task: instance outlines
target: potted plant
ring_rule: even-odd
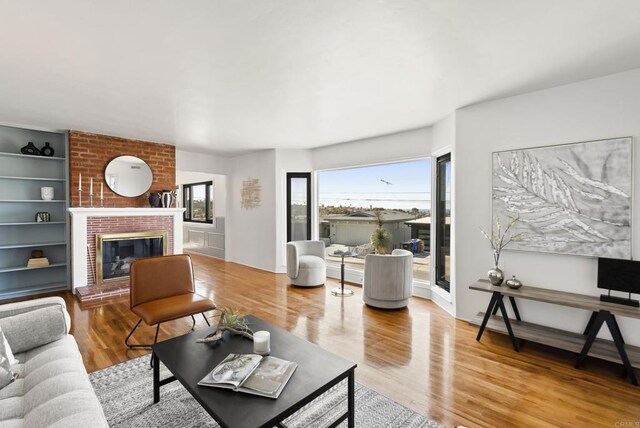
[[[378,226],[374,231],[371,236],[371,243],[374,248],[378,254],[387,254],[392,244],[392,236],[387,230],[383,228],[382,215],[380,211],[376,211],[376,215]]]

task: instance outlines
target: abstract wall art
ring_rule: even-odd
[[[631,258],[632,159],[633,141],[629,137],[493,153],[493,172],[492,185],[493,215],[502,218],[519,218],[512,229],[513,233],[525,233],[521,239],[510,244],[509,249],[554,253],[627,259]]]
[[[249,178],[242,181],[241,198],[241,208],[249,210],[254,209],[259,207],[261,202],[260,195],[261,191],[261,187],[258,179]]]

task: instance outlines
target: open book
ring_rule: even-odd
[[[199,385],[232,389],[238,391],[273,398],[277,398],[297,367],[297,363],[284,360],[270,356],[262,356],[255,354],[230,354],[197,384]]]

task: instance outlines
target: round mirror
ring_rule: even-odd
[[[133,156],[120,156],[110,161],[105,170],[105,180],[109,188],[118,195],[126,197],[137,197],[147,192],[150,188],[153,181],[153,174],[149,166],[140,158]]]

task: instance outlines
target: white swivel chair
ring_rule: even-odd
[[[297,286],[312,287],[324,285],[326,280],[325,244],[321,241],[316,241],[306,240],[304,241],[294,241],[287,243],[287,274],[290,279],[292,284]]]
[[[412,293],[413,271],[413,255],[410,251],[396,249],[389,255],[368,254],[365,259],[363,294],[363,300],[367,305],[379,308],[396,309],[406,307]]]

